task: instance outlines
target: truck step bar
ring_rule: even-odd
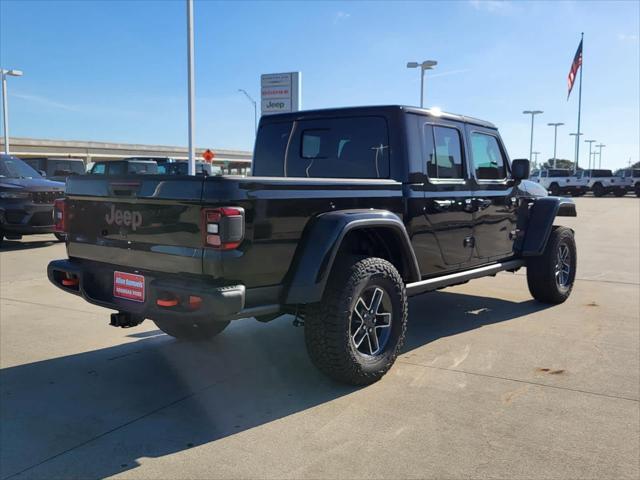
[[[473,279],[497,274],[502,271],[514,271],[525,265],[525,260],[517,259],[480,267],[434,278],[411,283],[406,285],[407,296],[412,296],[454,285],[463,283]]]

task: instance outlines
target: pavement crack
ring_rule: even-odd
[[[585,390],[559,386],[536,382],[493,375],[450,368],[433,366],[412,362],[399,358],[398,362],[414,366],[447,371],[483,377],[496,379],[543,387],[587,394],[597,396],[640,403],[639,399],[615,395],[612,395]]]

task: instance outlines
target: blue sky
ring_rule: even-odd
[[[250,103],[236,89],[244,88],[258,98],[260,73],[303,71],[303,109],[372,104],[416,104],[419,100],[419,72],[405,68],[406,61],[435,59],[440,63],[426,80],[426,105],[490,120],[499,126],[512,158],[529,156],[529,121],[521,110],[538,108],[546,113],[536,118],[535,148],[545,159],[553,155],[553,130],[547,122],[565,122],[558,135],[558,157],[573,157],[572,133],[577,127],[577,88],[567,103],[566,77],[582,30],[585,34],[583,100],[583,136],[604,142],[603,167],[616,168],[639,160],[640,103],[639,2],[491,2],[465,1],[443,2],[229,2],[195,1],[197,145],[202,147],[251,149],[253,141],[253,112]],[[186,26],[185,1],[95,1],[76,2],[0,0],[0,65],[25,70],[24,78],[10,78],[11,136],[185,145],[187,128],[186,101]],[[580,154],[583,165],[588,156]]]

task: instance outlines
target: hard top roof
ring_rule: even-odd
[[[437,119],[441,119],[462,122],[488,128],[496,129],[497,127],[490,122],[467,116],[444,112],[434,109],[423,108],[399,105],[382,105],[378,106],[367,106],[345,107],[308,110],[304,110],[296,112],[273,114],[262,117],[261,121],[268,121],[269,119],[280,120],[288,119],[292,120],[324,117],[328,116],[363,115],[368,115],[394,112],[399,110],[405,112],[428,116]]]

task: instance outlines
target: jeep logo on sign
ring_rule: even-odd
[[[113,225],[131,227],[132,231],[135,231],[142,223],[142,214],[136,211],[122,210],[117,209],[112,204],[110,212],[105,215],[106,224]]]

